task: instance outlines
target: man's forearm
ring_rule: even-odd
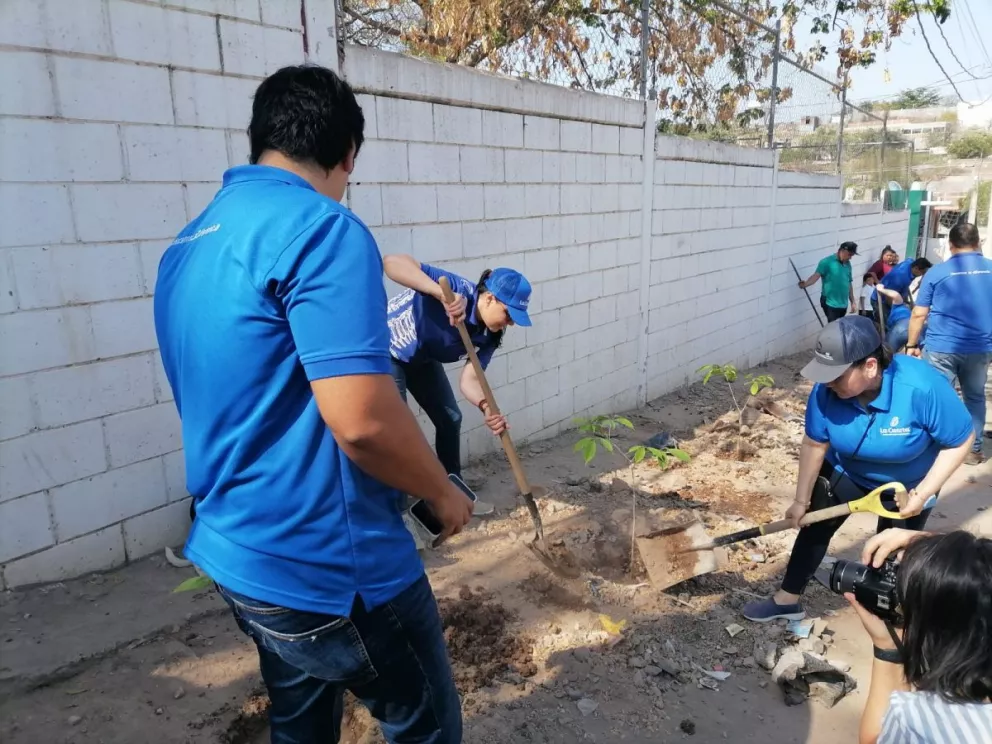
[[[928,313],[928,308],[917,308],[913,309],[909,324],[907,346],[918,346],[922,332]]]
[[[380,425],[371,429],[369,435],[352,441],[338,439],[338,443],[350,460],[366,473],[377,480],[410,495],[422,498],[429,502],[443,494],[447,475],[443,467],[429,445],[412,413],[397,394],[398,406],[387,402],[370,412],[370,418],[378,421]]]

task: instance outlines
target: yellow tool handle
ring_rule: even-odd
[[[883,517],[899,520],[904,518],[897,512],[891,512],[884,507],[881,501],[882,494],[888,491],[893,491],[898,495],[907,493],[906,487],[898,482],[890,482],[875,489],[860,499],[848,503],[851,513],[859,513],[868,512]]]
[[[475,348],[463,321],[456,325],[483,392],[484,396],[491,414],[500,414],[494,395],[485,375],[484,370],[478,358]],[[521,462],[508,432],[504,430],[500,436],[501,442],[512,470],[520,493],[526,495],[532,492]],[[441,288],[445,304],[453,301],[455,297],[447,277],[442,276],[438,282]]]

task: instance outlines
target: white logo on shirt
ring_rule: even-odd
[[[899,423],[899,418],[900,417],[896,416],[891,419],[889,426],[892,427],[897,427]]]
[[[416,327],[413,315],[413,306],[412,301],[414,294],[414,290],[407,290],[392,298],[387,305],[387,312],[392,313],[397,311],[405,304],[407,305],[403,310],[394,316],[387,319],[387,323],[390,331],[390,348],[400,351],[416,343],[417,338]]]
[[[897,436],[902,437],[910,435],[913,427],[907,426],[899,427],[900,419],[898,416],[894,416],[890,421],[889,426],[880,428],[880,434],[883,436]]]
[[[189,243],[199,239],[200,238],[218,231],[221,226],[219,222],[210,226],[201,229],[190,235],[178,237],[173,241],[173,245],[177,245]]]

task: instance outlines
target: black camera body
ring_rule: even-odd
[[[895,559],[889,557],[879,569],[855,562],[837,559],[819,580],[832,591],[839,594],[852,593],[857,601],[868,610],[893,626],[897,627],[901,626],[902,616],[897,594],[897,582],[898,564]]]

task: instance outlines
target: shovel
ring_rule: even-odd
[[[784,531],[793,527],[792,523],[785,519],[740,531],[709,540],[702,524],[696,519],[685,523],[664,527],[637,538],[639,548],[653,585],[662,590],[695,576],[714,571],[717,565],[714,549],[751,539]],[[882,503],[882,494],[891,491],[898,495],[907,493],[907,489],[901,483],[891,482],[875,489],[860,499],[809,512],[800,519],[801,527],[856,513],[870,513],[896,520],[902,519],[899,513],[887,510]],[[923,508],[930,508],[936,500],[933,496]]]
[[[535,528],[535,537],[525,544],[549,570],[564,577],[575,578],[580,572],[572,565],[565,565],[553,556],[549,550],[545,541],[543,521],[535,500],[535,495],[542,496],[547,495],[547,489],[541,486],[531,487],[515,447],[507,430],[500,433],[500,439],[512,471],[521,497],[525,504]],[[490,413],[499,415],[500,411],[464,322],[459,322],[456,326],[483,391]],[[444,300],[447,304],[455,299],[448,279],[442,276],[439,281]]]

